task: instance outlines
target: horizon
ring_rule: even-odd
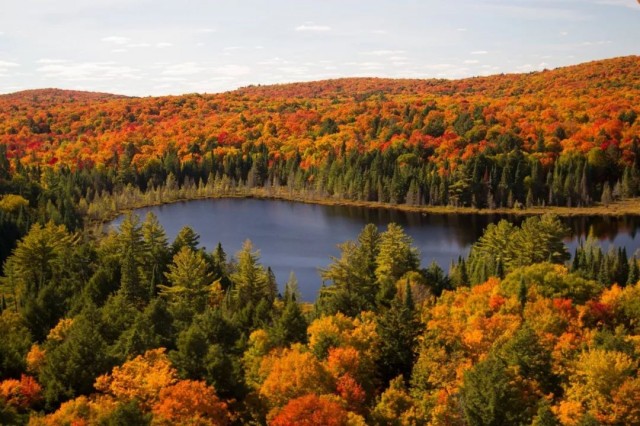
[[[242,86],[226,90],[215,92],[188,92],[172,94],[148,95],[129,95],[121,93],[56,87],[37,87],[5,93],[0,92],[0,96],[8,96],[22,93],[31,92],[45,91],[49,90],[66,92],[80,92],[134,98],[150,98],[175,96],[176,97],[191,95],[216,95],[228,93],[250,88],[263,87],[319,83],[331,81],[343,80],[374,79],[398,81],[406,80],[409,81],[431,80],[440,81],[460,81],[469,79],[484,78],[490,78],[508,75],[532,75],[544,72],[551,72],[566,68],[575,67],[595,62],[599,62],[617,59],[627,57],[640,57],[640,55],[629,55],[625,56],[596,59],[590,61],[544,69],[524,72],[500,73],[485,75],[474,75],[466,77],[454,78],[444,78],[431,77],[421,78],[366,76],[337,77],[318,80],[296,81],[272,83],[268,84],[252,83]]]
[[[134,0],[105,0],[79,5],[70,0],[51,2],[24,0],[6,5],[0,20],[0,94],[45,88],[99,92],[141,97],[226,92],[249,86],[298,83],[346,78],[441,79],[456,80],[464,78],[539,71],[639,53],[635,44],[640,6],[636,0],[546,0],[493,0],[480,3],[464,0],[454,5],[434,1],[393,3],[388,1],[335,3],[308,1],[296,2],[281,0],[266,3],[254,0],[231,4],[194,0],[184,7],[168,1]]]

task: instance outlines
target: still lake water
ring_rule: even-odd
[[[250,239],[261,254],[261,264],[272,267],[281,291],[292,270],[296,275],[304,301],[314,301],[322,282],[317,269],[329,265],[331,256],[339,256],[337,244],[357,237],[366,223],[375,223],[382,231],[390,221],[400,224],[411,237],[421,253],[423,267],[435,260],[446,272],[453,259],[467,255],[471,244],[475,242],[489,223],[494,223],[505,217],[497,215],[439,214],[412,213],[393,210],[358,207],[317,205],[274,200],[252,199],[212,199],[191,201],[139,209],[135,211],[143,219],[147,212],[152,211],[164,227],[170,242],[184,225],[191,226],[200,236],[200,244],[210,251],[220,242],[229,258],[239,250],[246,239]],[[623,217],[575,217],[562,219],[571,230],[571,237],[566,242],[572,254],[580,239],[585,238],[591,228],[605,250],[611,245],[626,247],[629,257],[640,248],[640,216]],[[508,218],[517,223],[522,221],[521,217]],[[118,218],[111,224],[117,226],[123,218]]]

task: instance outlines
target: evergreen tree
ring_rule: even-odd
[[[420,332],[420,324],[416,317],[413,304],[411,289],[408,282],[405,289],[405,296],[404,301],[396,296],[387,310],[377,318],[377,332],[380,339],[380,345],[378,352],[377,371],[384,384],[401,374],[405,380],[409,379],[416,355],[417,338]]]

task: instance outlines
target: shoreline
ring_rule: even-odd
[[[512,216],[530,216],[551,213],[561,217],[600,216],[618,217],[625,216],[640,216],[640,198],[635,198],[618,201],[607,206],[597,205],[586,207],[563,207],[555,206],[543,207],[539,206],[519,209],[509,208],[482,209],[471,207],[433,206],[419,206],[403,204],[395,204],[367,201],[313,197],[279,193],[271,193],[267,190],[256,188],[248,190],[235,190],[223,191],[217,194],[209,194],[189,197],[179,196],[172,200],[136,203],[132,206],[127,206],[114,212],[107,213],[104,217],[89,222],[95,224],[104,224],[112,221],[121,215],[138,209],[199,200],[216,199],[253,199],[276,200],[328,206],[356,207],[360,208],[394,210],[413,213],[446,215],[489,215]]]

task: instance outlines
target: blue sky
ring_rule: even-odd
[[[612,57],[640,53],[640,0],[387,0],[264,0],[233,1],[197,0],[2,0],[0,15],[0,93],[44,87],[100,91],[138,96],[226,91],[250,84],[267,84],[357,76],[425,78],[456,78],[505,72],[525,72]]]

